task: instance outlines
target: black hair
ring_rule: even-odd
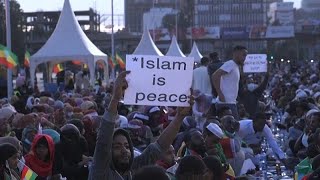
[[[215,59],[219,56],[217,52],[213,52],[209,54],[209,56],[211,59]]]
[[[18,151],[12,144],[8,143],[4,143],[0,145],[0,168],[1,166],[1,165],[5,165],[6,160],[7,160],[15,154],[19,152]]]
[[[227,106],[224,106],[220,108],[217,112],[218,117],[221,118],[221,117],[225,111],[230,110],[231,110],[231,108]]]
[[[319,154],[315,156],[312,161],[312,169],[315,170],[319,168],[320,168],[320,155]]]
[[[136,172],[133,176],[133,180],[151,180],[149,179],[156,180],[170,180],[170,179],[167,175],[165,170],[162,168],[161,167],[152,165],[153,166],[147,166],[143,167],[137,171]]]
[[[212,104],[209,109],[207,113],[207,119],[209,119],[217,116],[217,110],[215,106],[215,104]]]
[[[235,46],[233,49],[233,52],[244,50],[246,50],[248,49],[244,46],[237,45],[239,46]]]
[[[308,158],[311,159],[315,157],[320,153],[317,149],[316,147],[317,145],[313,143],[311,143],[307,148],[307,149],[306,153]]]
[[[76,126],[80,132],[80,134],[83,132],[84,128],[84,124],[81,120],[75,119],[73,119],[67,122],[70,124],[72,124]]]
[[[210,60],[208,57],[202,57],[200,61],[201,64],[203,65],[207,64]]]
[[[204,162],[199,157],[193,156],[184,156],[186,157],[182,158],[180,163],[176,171],[176,173],[175,175],[177,180],[183,180],[194,179],[195,176],[200,177],[202,177],[205,172],[206,168],[206,166]]]
[[[266,113],[262,112],[258,112],[256,113],[252,116],[254,120],[259,119],[266,119],[267,118]]]
[[[203,160],[206,166],[209,170],[213,172],[214,176],[213,179],[216,180],[221,180],[223,179],[224,171],[222,164],[220,160],[214,156],[208,156],[203,159]]]
[[[194,132],[198,131],[201,132],[199,130],[195,128],[192,128],[188,130],[184,137],[184,139],[183,139],[186,144],[191,141],[192,136]]]

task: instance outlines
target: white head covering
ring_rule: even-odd
[[[4,119],[8,120],[13,114],[17,113],[17,112],[13,106],[9,104],[7,104],[3,106],[0,110],[0,119]]]
[[[303,98],[307,98],[308,96],[306,92],[300,89],[299,88],[296,92],[296,98],[295,96],[296,99]]]
[[[27,99],[26,107],[31,110],[33,106],[32,100],[33,101],[34,101],[34,97],[32,96]]]
[[[224,135],[223,131],[221,129],[218,125],[214,123],[210,123],[206,128],[212,133],[218,137],[218,138],[222,139]]]
[[[310,110],[306,113],[306,117],[308,117],[313,114],[317,112],[318,112],[320,111],[316,109],[312,109]]]
[[[116,121],[118,122],[119,120],[120,128],[127,128],[128,126],[128,120],[125,116],[119,115],[119,117]]]
[[[320,92],[316,92],[313,96],[313,98],[317,99],[320,95]]]

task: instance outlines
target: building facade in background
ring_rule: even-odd
[[[301,4],[301,8],[307,11],[311,11],[318,10],[320,9],[320,1],[318,0],[302,0]]]
[[[23,13],[23,31],[25,34],[25,39],[26,45],[28,50],[32,52],[36,51],[41,48],[43,44],[51,35],[55,28],[60,16],[61,11],[39,11],[35,12],[27,12]],[[100,33],[100,15],[91,8],[87,11],[75,11],[76,18],[77,18],[80,25],[83,31],[88,34],[89,33],[91,34]]]
[[[125,19],[125,26],[127,30],[128,31],[132,33],[142,33],[143,31],[143,17],[144,13],[149,12],[151,8],[155,8],[153,7],[160,8],[175,8],[176,4],[175,0],[126,0],[124,1]]]
[[[274,2],[276,3],[271,3],[270,6],[268,13],[269,24],[274,25],[294,25],[295,19],[295,14],[294,3],[292,2]]]
[[[267,44],[265,40],[253,40],[248,38],[258,39],[266,34],[268,22],[267,12],[268,12],[270,4],[276,2],[282,2],[282,0],[251,0],[247,1],[239,0],[219,0],[215,1],[209,0],[197,0],[195,6],[195,27],[200,28],[204,27],[205,31],[209,31],[205,29],[216,29],[215,34],[220,33],[220,39],[212,40],[203,40],[198,42],[198,47],[202,52],[207,53],[214,51],[218,52],[223,58],[230,58],[232,47],[238,44],[244,45],[249,49],[250,53],[260,53],[266,50]],[[192,36],[196,35],[197,31],[191,30]]]

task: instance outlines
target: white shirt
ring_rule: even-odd
[[[226,62],[219,68],[222,70],[228,73],[226,74],[221,77],[220,86],[222,92],[225,98],[225,103],[232,104],[236,104],[236,100],[238,95],[239,86],[240,74],[239,66],[232,60],[230,60]]]
[[[273,151],[280,159],[284,159],[285,157],[285,155],[283,151],[281,150],[273,136],[271,129],[270,129],[266,124],[262,132],[257,132],[256,134],[253,128],[253,121],[251,120],[241,120],[240,123],[240,127],[238,133],[239,137],[245,142],[248,144],[257,144],[261,143],[263,135],[265,137],[269,145],[272,149]]]
[[[193,81],[192,88],[195,90],[199,90],[203,93],[207,95],[211,95],[212,93],[212,88],[210,80],[208,73],[208,70],[206,66],[201,66],[193,70]]]

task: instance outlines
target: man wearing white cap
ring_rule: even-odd
[[[235,174],[233,168],[228,164],[227,159],[225,155],[222,147],[220,143],[221,139],[225,136],[223,131],[222,130],[218,125],[214,123],[210,123],[210,124],[206,126],[205,133],[205,139],[207,150],[207,154],[210,155],[214,155],[218,157],[220,159],[221,163],[228,167],[228,170],[225,172],[227,177],[235,177]]]
[[[211,124],[207,125],[205,130],[204,131],[205,141],[208,155],[218,155],[222,163],[224,163],[226,162],[226,158],[224,154],[221,146],[219,143],[219,141],[223,138],[224,134],[222,130],[218,125],[214,123],[209,123]]]

